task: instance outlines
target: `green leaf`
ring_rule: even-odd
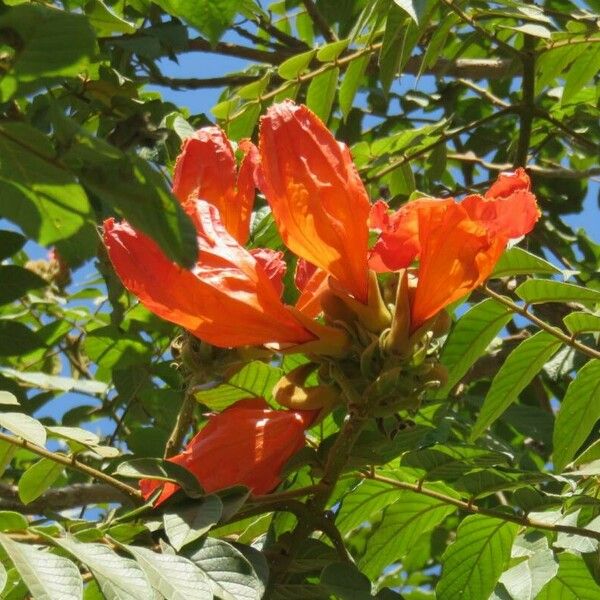
[[[260,102],[248,102],[227,124],[227,133],[230,139],[237,140],[247,137],[251,137],[258,121],[261,111],[261,106]]]
[[[600,46],[591,43],[587,50],[574,61],[567,72],[565,84],[561,99],[561,104],[565,105],[596,75],[600,69]]]
[[[383,86],[384,92],[388,92],[395,77],[398,71],[402,55],[405,49],[407,23],[405,11],[391,5],[387,17],[382,46],[379,56],[379,65],[380,71],[379,76]]]
[[[188,506],[178,508],[172,512],[168,511],[163,514],[163,521],[166,533],[170,543],[177,551],[201,537],[217,524],[222,514],[223,506],[219,497],[215,495],[208,495]]]
[[[107,384],[99,381],[91,380],[80,380],[67,377],[55,376],[39,372],[20,372],[14,369],[6,368],[0,368],[0,374],[5,376],[36,387],[42,389],[53,391],[62,391],[66,392],[73,391],[79,391],[91,394],[104,394],[108,388]],[[0,336],[2,329],[2,324],[0,321]]]
[[[63,537],[59,538],[51,538],[52,542],[65,550],[90,570],[107,600],[148,600],[154,597],[152,589],[143,572],[135,561],[120,556],[104,544],[86,543],[81,542],[72,537]]]
[[[492,299],[486,299],[468,310],[458,321],[453,328],[443,347],[440,360],[448,370],[448,382],[432,395],[437,399],[445,398],[449,392],[463,377],[501,330],[512,318],[512,313],[508,308]]]
[[[529,557],[524,561],[511,568],[503,573],[499,581],[504,585],[513,600],[534,600],[543,587],[555,576],[558,570],[558,564],[551,549],[546,549]]]
[[[151,585],[165,598],[172,600],[186,600],[196,597],[212,598],[212,593],[206,577],[202,571],[196,567],[194,563],[184,557],[170,554],[160,554],[145,548],[127,545],[125,547],[133,556],[145,574]]]
[[[350,63],[345,72],[339,91],[338,99],[341,111],[345,120],[353,107],[353,102],[362,80],[364,76],[365,71],[370,59],[370,55],[366,54],[356,59]]]
[[[0,356],[16,356],[29,353],[41,347],[42,343],[34,332],[22,323],[16,321],[0,320]]]
[[[336,516],[336,526],[342,534],[346,534],[356,528],[375,515],[379,515],[384,508],[395,502],[398,498],[398,491],[394,488],[386,484],[373,480],[363,480],[346,495],[342,499],[340,508]]]
[[[92,0],[85,5],[85,12],[91,25],[92,25],[99,36],[108,36],[114,33],[135,33],[136,29],[133,25],[129,23],[115,14],[100,0]]]
[[[592,553],[597,552],[599,545],[598,540],[585,536],[579,535],[575,533],[559,532],[554,546],[581,553]],[[576,527],[580,526],[579,518],[581,511],[580,509],[574,512],[570,513],[563,516],[558,523],[565,526]],[[600,532],[600,517],[597,518],[586,524],[585,528],[593,531]]]
[[[120,332],[117,327],[111,325],[90,331],[85,340],[85,351],[92,360],[107,369],[118,368],[122,369],[137,364],[146,362],[150,357],[152,353],[151,345],[143,341],[137,336]]]
[[[29,524],[28,520],[21,514],[13,511],[0,511],[0,531],[14,531],[25,530],[28,528]]]
[[[326,124],[328,120],[331,112],[337,89],[340,69],[337,67],[327,70],[311,79],[307,92],[306,103],[311,110]]]
[[[264,585],[252,565],[241,552],[225,541],[207,537],[200,548],[186,554],[189,559],[208,576],[215,595],[224,600],[260,600],[263,596],[265,590]]]
[[[42,458],[23,473],[18,482],[18,491],[20,500],[26,505],[36,499],[52,486],[64,470],[64,466],[56,462],[46,458]]]
[[[385,567],[403,557],[423,534],[430,531],[447,517],[455,511],[455,507],[438,500],[407,490],[397,491],[397,501],[384,510],[381,522],[369,538],[364,555],[359,562],[360,569],[371,578],[379,576]]]
[[[436,588],[436,599],[441,600],[454,600],[458,598],[466,600],[481,600],[489,597],[510,558],[510,550],[518,530],[518,525],[497,519],[479,515],[472,515],[464,519],[458,527],[456,540],[447,549],[442,557],[442,574]]]
[[[15,395],[7,391],[0,391],[0,405],[6,406],[7,405],[15,406],[19,406],[19,402]]]
[[[552,302],[570,302],[593,303],[600,302],[600,291],[571,284],[551,280],[529,279],[516,288],[515,293],[523,300],[529,304]]]
[[[358,570],[355,566],[348,563],[333,563],[326,566],[323,570],[320,577],[320,584],[326,588],[336,598],[340,600],[364,600],[372,598],[371,591],[371,583],[367,577]]]
[[[161,481],[169,481],[177,483],[187,495],[193,498],[199,498],[203,496],[204,492],[195,476],[188,470],[184,467],[175,463],[166,460],[155,458],[139,458],[121,463],[116,470],[116,474],[125,477],[139,479],[144,478],[155,479]]]
[[[346,48],[349,42],[349,38],[329,43],[321,47],[317,50],[316,57],[320,62],[330,62],[335,61]]]
[[[22,248],[26,241],[26,238],[20,234],[16,232],[8,230],[0,230],[0,260],[11,257]]]
[[[71,173],[56,159],[54,149],[46,136],[27,124],[5,121],[0,126],[0,153],[2,157],[0,164],[0,213],[6,218],[18,224],[25,233],[43,245],[48,245],[67,238],[77,232],[91,217],[91,209],[86,195]]]
[[[563,321],[571,334],[576,335],[582,333],[600,331],[600,315],[593,314],[585,312],[574,312],[564,316]]]
[[[0,425],[11,433],[25,440],[43,447],[46,442],[46,431],[43,425],[37,420],[25,414],[16,412],[4,412],[0,414]]]
[[[195,28],[208,38],[213,46],[232,23],[238,11],[239,0],[195,0],[191,2],[187,0],[153,0],[156,4],[160,5],[165,11],[181,19],[190,26]]]
[[[82,15],[67,12],[38,4],[22,4],[5,11],[0,17],[0,30],[10,30],[20,38],[15,43],[16,49],[0,82],[0,101],[6,102],[16,94],[23,95],[30,94],[48,84],[67,77],[74,77],[84,72],[96,51],[95,37],[87,19]]]
[[[520,394],[549,359],[560,349],[562,342],[550,334],[544,331],[540,331],[524,341],[511,352],[494,377],[477,420],[473,427],[470,438],[471,442],[478,437],[517,399]]]
[[[12,460],[17,450],[17,446],[8,442],[4,440],[0,440],[0,476],[2,475]]]
[[[95,137],[62,114],[54,105],[51,111],[57,138],[67,150],[62,154],[62,161],[71,168],[85,187],[98,197],[112,211],[118,212],[135,228],[149,236],[159,245],[165,256],[185,267],[191,267],[197,260],[197,243],[195,227],[177,200],[167,188],[164,176],[138,155],[132,152],[123,152],[116,147],[99,138]]]
[[[558,555],[559,567],[558,572],[554,578],[543,588],[535,600],[596,600],[600,595],[600,587],[593,578],[581,556],[564,552]]]
[[[556,267],[549,262],[519,247],[515,246],[504,253],[498,262],[491,276],[493,278],[498,278],[513,275],[529,275],[535,273],[553,275],[563,273],[560,269]]]
[[[508,463],[509,457],[505,454],[488,450],[484,448],[454,445],[448,446],[439,444],[435,446],[407,452],[402,457],[400,465],[425,470],[427,480],[452,480],[458,478],[466,472],[476,467],[483,467],[503,465]]]
[[[283,79],[288,80],[295,79],[308,67],[315,56],[317,50],[309,50],[309,51],[298,54],[282,62],[279,66],[277,70],[278,75]]]
[[[25,295],[28,291],[47,286],[48,282],[31,270],[15,265],[0,265],[0,304],[6,304],[18,299]]]
[[[5,535],[0,534],[0,543],[4,548],[32,596],[36,600],[80,600],[83,596],[83,583],[77,566],[68,559],[30,545],[16,542]]]
[[[553,438],[553,458],[554,468],[559,472],[570,462],[595,426],[596,421],[600,418],[600,359],[594,359],[585,364],[578,372],[575,378],[570,384],[563,399],[556,419]]]
[[[425,4],[418,0],[414,1],[412,0],[393,0],[396,5],[397,5],[402,9],[412,18],[415,23],[418,23],[419,19],[417,13],[417,9],[415,4]]]
[[[246,365],[227,382],[211,389],[196,391],[194,395],[197,401],[205,405],[212,410],[221,411],[239,400],[251,397],[262,397],[269,400],[272,390],[283,374],[282,370],[259,361],[252,361]]]
[[[92,447],[96,446],[100,444],[100,438],[95,434],[84,429],[77,427],[51,426],[47,426],[46,429],[51,435],[72,441],[74,441],[85,446]]]

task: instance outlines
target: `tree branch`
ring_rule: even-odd
[[[324,39],[328,42],[332,42],[337,41],[338,38],[330,27],[327,21],[323,16],[316,5],[312,0],[302,0],[302,3],[305,7],[308,14],[316,27],[323,36]]]
[[[143,501],[142,493],[137,489],[124,483],[117,479],[84,463],[81,462],[74,457],[52,452],[42,447],[32,443],[24,439],[4,434],[0,432],[0,440],[28,450],[38,455],[63,465],[68,468],[72,468],[81,472],[99,481],[104,482],[127,496],[137,504]]]
[[[193,419],[194,410],[196,406],[196,401],[192,393],[186,392],[182,404],[172,431],[166,443],[164,454],[165,459],[169,458],[175,455],[180,451],[184,438],[192,423]]]
[[[549,168],[538,165],[528,165],[527,168],[529,172],[548,178],[571,179],[585,179],[600,175],[600,167],[592,167],[581,171],[568,169],[560,167],[553,168]],[[462,162],[479,165],[488,170],[498,172],[511,170],[514,166],[510,163],[493,163],[478,157],[472,152],[468,152],[463,154],[457,153],[449,153],[446,157],[450,160],[455,160]]]
[[[19,512],[23,514],[41,514],[47,510],[58,511],[75,508],[91,504],[111,503],[126,504],[131,504],[131,498],[114,487],[103,483],[76,484],[54,489],[50,489],[35,500],[27,504],[22,503],[18,494],[18,487],[0,483],[0,510],[10,510]]]
[[[519,57],[521,56],[520,52],[509,44],[500,39],[495,35],[483,27],[474,19],[466,13],[458,6],[457,6],[453,0],[441,0],[447,6],[454,12],[467,24],[484,37],[490,40],[499,47],[505,50],[507,53],[515,55]]]

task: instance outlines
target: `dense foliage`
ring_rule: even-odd
[[[289,0],[270,3],[247,0],[71,0],[45,2],[4,0],[0,7],[0,435],[0,586],[3,599],[136,598],[308,599],[553,599],[593,600],[600,597],[600,277],[598,232],[600,3],[546,0],[535,3],[434,0]],[[422,196],[447,197],[486,192],[501,172],[526,167],[542,213],[534,230],[503,253],[488,281],[449,307],[453,323],[429,330],[394,379],[381,377],[379,341],[345,363],[311,354],[228,350],[211,346],[149,311],[120,282],[100,234],[105,218],[123,220],[156,242],[173,269],[192,267],[198,254],[195,224],[171,190],[173,169],[183,141],[200,127],[217,122],[234,142],[258,136],[258,117],[287,98],[308,106],[349,149],[372,202],[384,198],[394,210]],[[278,488],[251,495],[243,485],[207,493],[187,470],[163,459],[177,454],[213,413],[222,413],[244,398],[263,398],[275,409],[282,387],[333,385],[342,399],[307,431],[307,445],[286,461]],[[282,298],[294,305],[296,259],[283,242],[265,196],[257,194],[247,247],[282,251],[288,263]],[[191,114],[148,88],[170,96],[173,90],[223,89],[211,114]],[[136,479],[174,481],[182,488],[170,500],[153,507],[157,495],[142,497]],[[245,60],[243,70],[204,78],[202,66],[223,56]],[[353,410],[377,383],[375,397],[395,398],[385,410],[367,410],[356,428]],[[172,76],[172,63],[190,52],[199,59],[186,78]],[[422,360],[431,360],[443,375],[420,380]],[[230,456],[213,453],[207,470],[219,473]],[[310,359],[320,368],[299,383],[293,378]],[[567,224],[576,216],[591,228],[575,230]]]

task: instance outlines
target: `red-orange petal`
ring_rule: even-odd
[[[512,193],[520,190],[525,191],[530,191],[530,179],[529,177],[523,168],[519,167],[513,172],[504,172],[500,173],[497,179],[485,194],[485,198],[497,198],[510,196]]]
[[[388,214],[387,205],[383,201],[379,201],[373,205],[370,220],[371,228],[381,230],[379,238],[370,252],[369,263],[370,268],[378,272],[394,271],[408,267],[418,255],[420,251],[419,220],[418,216],[421,209],[430,206],[444,206],[455,202],[451,199],[442,200],[432,199],[419,199],[408,203],[392,214]]]
[[[259,148],[261,160],[260,185],[272,208],[274,217],[284,242],[296,254],[329,273],[359,301],[366,302],[368,273],[367,260],[369,199],[347,148],[342,144],[338,143],[322,122],[304,106],[298,106],[288,101],[270,107],[266,115],[261,119]]]
[[[185,467],[194,474],[203,488],[209,493],[236,485],[243,485],[249,488],[254,495],[266,494],[272,491],[280,482],[281,469],[293,454],[302,448],[305,440],[304,433],[318,415],[319,411],[272,410],[262,398],[239,401],[221,413],[210,417],[208,423],[191,441],[183,452],[169,460]],[[146,499],[164,483],[152,480],[141,480],[140,485],[143,494]],[[178,490],[177,484],[166,483],[156,505],[161,504]]]
[[[506,197],[490,198],[477,195],[468,196],[461,203],[472,219],[482,223],[493,234],[505,237],[506,239],[517,238],[530,232],[540,218],[540,212],[536,202],[536,198],[531,192],[524,190],[518,190]]]
[[[245,141],[239,145],[245,156],[238,175],[236,161],[232,146],[225,134],[219,127],[210,126],[201,129],[185,140],[175,166],[173,180],[173,192],[184,205],[197,200],[205,200],[217,207],[227,231],[242,245],[248,240],[250,219],[254,200],[254,173],[256,166],[257,152],[253,145]]]
[[[124,223],[117,223],[110,219],[104,223],[104,240],[114,267],[126,288],[136,295],[148,309],[163,318],[183,327],[201,339],[216,346],[226,347],[269,343],[296,344],[314,340],[315,336],[302,326],[281,302],[278,291],[265,271],[253,256],[236,242],[225,230],[219,219],[217,210],[206,202],[198,201],[195,219],[199,234],[199,259],[193,270],[185,270],[166,258],[154,241]]]
[[[462,205],[452,202],[437,202],[422,206],[418,211],[418,223],[420,246],[420,254],[417,289],[411,304],[411,331],[415,330],[449,304],[466,295],[484,281],[491,273],[505,246],[506,238],[497,237],[490,233],[482,223],[473,220]]]

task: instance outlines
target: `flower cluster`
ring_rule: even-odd
[[[501,175],[484,196],[470,195],[463,200],[426,198],[415,200],[392,212],[383,200],[372,204],[345,145],[336,141],[321,121],[304,106],[287,101],[270,107],[260,123],[258,148],[245,139],[236,146],[242,157],[239,170],[232,145],[218,127],[205,127],[185,141],[175,167],[173,191],[197,228],[199,252],[195,266],[187,271],[165,257],[155,242],[124,222],[105,221],[104,238],[111,260],[124,285],[150,310],[207,343],[222,348],[262,347],[274,352],[307,354],[313,361],[287,376],[276,388],[275,398],[289,410],[273,410],[262,400],[243,400],[210,419],[183,453],[171,459],[191,470],[208,492],[241,483],[258,495],[277,487],[282,464],[304,444],[304,430],[343,395],[327,377],[325,366],[334,360],[363,375],[361,394],[374,405],[373,415],[384,409],[390,398],[397,398],[398,376],[403,374],[403,402],[412,397],[417,407],[421,389],[444,378],[430,351],[430,341],[448,327],[445,308],[480,285],[490,274],[509,240],[530,232],[540,215],[527,174],[521,169]],[[286,263],[282,252],[260,248],[246,249],[256,188],[265,196],[289,257],[295,257],[298,299],[293,307],[281,300]],[[306,388],[307,375],[318,368],[322,384]],[[155,482],[143,482],[142,489],[147,496],[159,485]],[[161,502],[176,490],[168,483],[160,498]]]

